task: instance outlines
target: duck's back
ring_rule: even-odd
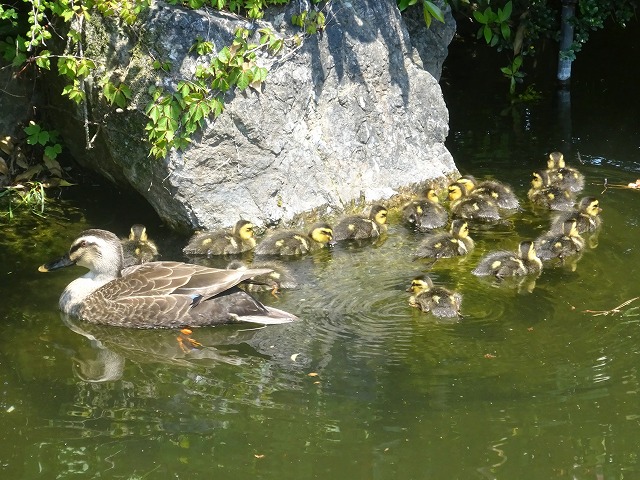
[[[297,231],[285,230],[286,231],[275,232],[265,238],[255,247],[255,255],[298,255],[308,253],[313,247],[313,241],[306,234]]]
[[[123,269],[122,275],[99,288],[84,299],[77,312],[79,318],[94,323],[137,328],[169,328],[185,326],[194,327],[256,320],[257,323],[271,323],[269,317],[273,317],[273,323],[279,323],[276,318],[296,318],[290,314],[264,306],[248,294],[235,286],[241,281],[269,270],[233,270],[213,269],[197,265],[175,262],[152,262]]]

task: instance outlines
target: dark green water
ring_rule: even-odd
[[[471,230],[478,248],[467,259],[440,261],[430,271],[435,280],[464,294],[462,322],[446,325],[408,307],[406,287],[428,264],[412,261],[411,254],[420,236],[407,231],[393,214],[388,237],[381,244],[338,248],[291,263],[303,286],[276,299],[266,295],[265,302],[300,315],[302,322],[260,329],[229,327],[196,330],[193,337],[206,347],[186,354],[177,347],[176,332],[142,332],[65,323],[57,309],[57,298],[66,284],[84,271],[77,268],[45,275],[37,272],[38,265],[64,252],[75,235],[88,226],[106,228],[124,236],[132,222],[145,222],[167,258],[177,258],[183,240],[168,233],[145,206],[102,188],[88,188],[52,206],[47,220],[24,217],[5,229],[0,266],[0,470],[2,478],[163,478],[508,479],[640,479],[637,433],[640,421],[640,314],[633,303],[616,316],[594,316],[583,311],[610,309],[639,294],[638,191],[603,187],[605,177],[610,184],[625,184],[640,177],[639,97],[623,72],[599,67],[591,71],[576,65],[570,123],[561,120],[552,90],[537,104],[505,112],[501,80],[482,82],[447,69],[442,81],[452,120],[448,145],[461,172],[510,182],[524,200],[531,171],[540,168],[550,150],[558,149],[588,177],[585,193],[600,196],[604,222],[596,248],[587,250],[574,268],[545,269],[531,294],[480,280],[469,273],[483,253],[495,248],[514,248],[520,239],[539,235],[548,227],[549,215],[526,209],[500,228]]]

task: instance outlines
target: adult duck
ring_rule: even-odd
[[[60,308],[64,313],[92,323],[137,328],[173,328],[187,326],[193,327],[244,322],[267,324],[287,323],[297,319],[294,315],[262,304],[237,286],[241,282],[268,271],[264,269],[233,270],[209,268],[203,266],[170,261],[150,262],[123,269],[123,254],[121,242],[116,235],[106,230],[91,229],[83,232],[73,242],[68,252],[62,258],[40,266],[39,271],[46,272],[73,265],[78,265],[90,269],[86,274],[70,283],[63,292],[59,301]]]

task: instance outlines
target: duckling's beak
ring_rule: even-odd
[[[64,256],[56,260],[47,263],[40,266],[38,269],[41,272],[47,272],[74,265],[76,263],[70,259],[68,254],[65,254]]]

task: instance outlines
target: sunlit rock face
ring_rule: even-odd
[[[145,196],[167,223],[179,229],[228,227],[243,217],[260,226],[294,222],[308,212],[321,216],[340,212],[353,205],[388,199],[427,181],[442,182],[457,171],[444,142],[448,132],[448,113],[437,79],[454,27],[452,18],[444,25],[435,23],[438,30],[413,42],[394,0],[332,1],[325,12],[327,23],[323,33],[305,38],[301,45],[287,51],[285,57],[260,57],[260,64],[270,71],[259,92],[251,89],[228,96],[224,113],[192,137],[193,142],[185,151],[172,151],[164,160],[150,158],[144,132],[148,85],[156,84],[172,90],[180,79],[191,77],[198,63],[209,63],[211,56],[201,57],[189,52],[197,37],[211,41],[217,50],[230,43],[236,27],[252,27],[245,19],[217,12],[192,11],[155,2],[134,35],[95,15],[86,29],[86,56],[95,59],[112,78],[123,82],[139,93],[122,112],[106,104],[95,79],[87,84],[89,136],[84,126],[83,109],[66,106],[70,113],[53,118],[77,160],[122,185],[129,185]],[[298,2],[286,8],[270,10],[258,27],[270,24],[279,34],[290,38],[299,30],[289,22]],[[152,68],[153,58],[171,62],[171,72],[161,74]],[[433,42],[434,61],[425,62],[429,41]],[[86,150],[86,139],[93,137],[98,128],[91,150]],[[412,31],[421,31],[414,22]]]

